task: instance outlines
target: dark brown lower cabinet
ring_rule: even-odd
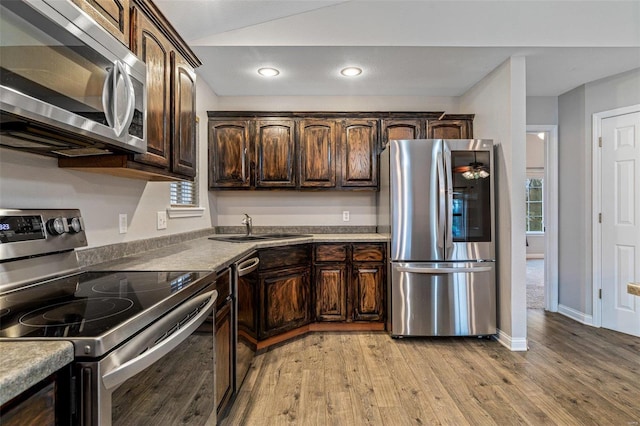
[[[310,323],[310,265],[260,273],[260,297],[261,315],[259,319],[259,339],[264,339]]]
[[[384,283],[384,264],[378,263],[354,263],[352,266],[352,277],[351,281],[353,292],[353,320],[358,321],[383,321],[384,307],[383,287]]]
[[[216,395],[217,413],[220,414],[224,412],[225,408],[233,393],[233,345],[231,307],[232,302],[230,301],[216,312],[215,332],[216,348]]]
[[[233,301],[230,296],[231,292],[230,269],[226,269],[217,275],[216,282],[216,288],[218,292],[218,297],[216,305],[215,320],[216,370],[216,403],[217,413],[219,417],[225,412],[233,395],[234,389],[234,348]]]
[[[385,279],[384,244],[378,243],[321,243],[315,245],[314,260],[314,285],[315,321],[325,322],[330,321],[359,321],[380,322],[384,321],[384,285]]]
[[[0,426],[37,426],[72,425],[71,403],[72,395],[70,384],[71,371],[68,365],[32,387],[20,395],[4,404],[0,409]]]
[[[347,264],[335,264],[330,264],[315,265],[314,280],[316,294],[315,301],[315,317],[317,321],[333,321],[342,322],[347,320]]]

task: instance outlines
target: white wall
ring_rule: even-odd
[[[640,68],[631,71],[585,84],[560,96],[558,101],[559,109],[559,169],[560,173],[559,186],[559,304],[582,315],[586,323],[590,320],[593,309],[592,286],[592,196],[593,190],[591,181],[592,161],[592,114],[640,103]]]
[[[58,168],[55,159],[0,148],[0,205],[4,208],[79,208],[86,223],[89,247],[93,247],[190,231],[211,227],[212,222],[207,201],[207,154],[206,109],[215,104],[215,96],[207,85],[198,81],[197,90],[197,108],[200,119],[200,138],[198,146],[199,166],[204,176],[200,179],[199,192],[205,212],[201,217],[169,219],[166,230],[156,230],[156,213],[169,207],[169,182],[150,182]],[[118,217],[122,212],[128,215],[129,228],[126,234],[119,234]]]
[[[524,57],[512,57],[492,72],[461,97],[460,104],[461,112],[472,112],[476,114],[474,122],[474,135],[479,138],[488,138],[499,144],[496,154],[496,166],[498,174],[496,180],[497,210],[498,314],[498,325],[501,341],[515,350],[526,350],[527,344],[525,274],[525,206],[524,191],[526,146],[525,142],[526,126],[526,77]]]
[[[219,96],[216,110],[226,110],[279,111],[441,111],[451,113],[459,112],[459,98],[455,97],[389,96],[273,96],[266,97],[262,96],[249,96],[227,97]]]
[[[370,192],[274,191],[265,192],[255,191],[212,191],[210,196],[217,213],[218,226],[239,226],[243,212],[252,215],[254,226],[376,226],[376,202],[375,193]],[[346,96],[342,97],[328,96],[284,96],[282,97],[217,97],[210,110],[267,111],[445,111],[449,113],[457,113],[459,99],[455,97],[414,97]],[[344,209],[350,211],[350,222],[341,221]]]
[[[298,191],[290,192],[232,191],[234,192],[221,192],[217,194],[218,226],[241,226],[241,221],[245,212],[252,217],[254,226],[376,226],[376,211],[375,192],[315,192],[303,193]],[[349,211],[350,221],[344,223],[342,216],[342,211]]]
[[[531,97],[532,96],[526,98],[526,125],[557,125],[558,121],[558,97],[552,96],[543,96]]]

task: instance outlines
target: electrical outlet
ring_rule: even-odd
[[[120,234],[122,234],[127,233],[128,229],[128,223],[127,214],[119,214],[119,230]]]
[[[167,212],[165,211],[158,211],[157,214],[157,228],[158,230],[162,230],[167,228]]]
[[[350,212],[348,211],[343,211],[342,214],[342,218],[344,222],[346,222],[350,221]]]

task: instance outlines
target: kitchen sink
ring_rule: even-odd
[[[240,242],[261,241],[268,240],[285,239],[303,237],[307,237],[311,235],[307,234],[278,233],[277,233],[266,233],[268,234],[246,235],[222,235],[211,237],[208,239],[229,242]]]

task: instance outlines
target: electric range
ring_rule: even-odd
[[[87,245],[84,221],[79,210],[34,210],[0,209],[0,341],[15,340],[52,340],[69,341],[74,345],[72,412],[72,424],[82,425],[159,424],[160,419],[174,418],[191,419],[187,424],[200,425],[212,420],[208,417],[212,409],[215,417],[214,390],[215,349],[212,325],[216,300],[215,271],[97,271],[80,268],[75,250]],[[138,404],[154,404],[161,408],[167,399],[178,400],[189,398],[182,407],[173,405],[169,412],[160,408],[146,413],[137,409]],[[196,402],[190,399],[194,396],[177,386],[162,387],[173,374],[177,383],[186,380],[194,385],[198,396]],[[140,382],[156,384],[163,391],[150,394],[138,386]]]

